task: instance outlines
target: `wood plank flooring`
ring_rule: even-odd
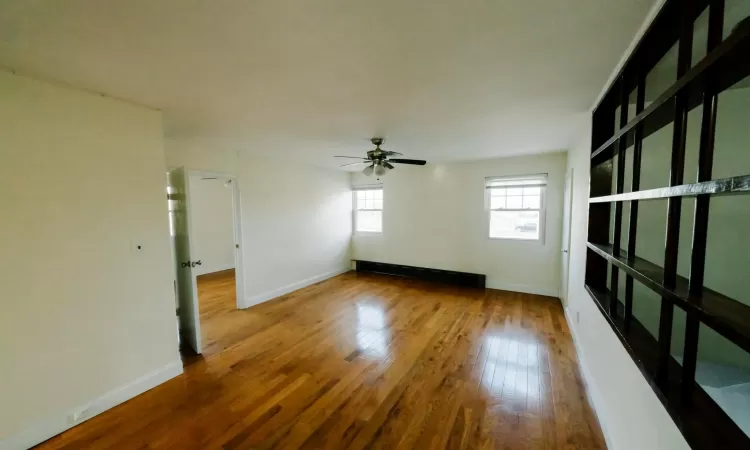
[[[201,313],[206,353],[187,361],[184,374],[82,424],[40,445],[40,449],[116,448],[233,449],[431,449],[605,449],[602,434],[586,398],[568,328],[558,299],[533,295],[455,287],[381,275],[348,273],[245,310],[234,310],[234,274],[211,277],[201,283]]]

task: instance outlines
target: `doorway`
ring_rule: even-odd
[[[182,167],[169,171],[169,199],[170,231],[172,236],[181,348],[185,353],[205,354],[213,352],[216,341],[220,338],[224,316],[240,308],[242,304],[243,282],[241,234],[241,219],[238,184],[235,176],[229,174],[187,170]]]
[[[567,171],[565,179],[563,213],[562,244],[561,248],[562,270],[561,288],[560,297],[564,305],[567,305],[569,286],[568,288],[569,275],[571,228],[574,178],[573,177],[573,168]]]

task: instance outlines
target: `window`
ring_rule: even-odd
[[[516,177],[492,177],[486,179],[486,196],[489,213],[489,237],[499,239],[541,240],[543,236],[545,197],[547,174]]]
[[[356,232],[371,232],[378,233],[382,232],[383,189],[379,187],[377,188],[361,188],[355,190],[355,215],[354,219]]]

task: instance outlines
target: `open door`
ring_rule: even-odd
[[[174,246],[177,277],[177,288],[180,332],[183,337],[196,353],[201,354],[201,336],[196,278],[192,270],[196,263],[191,257],[190,234],[190,219],[189,210],[190,200],[188,172],[182,167],[169,171],[170,199],[174,202],[170,210],[174,231]]]
[[[566,172],[564,194],[563,217],[561,257],[562,259],[562,275],[560,296],[564,305],[567,305],[568,289],[570,246],[571,222],[572,217],[573,183],[573,169],[571,168],[569,172]]]

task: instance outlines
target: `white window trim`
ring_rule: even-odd
[[[371,236],[379,236],[383,234],[384,214],[384,208],[380,209],[357,209],[357,191],[370,190],[378,190],[383,191],[383,186],[379,184],[377,185],[364,185],[353,187],[352,192],[352,224],[353,228],[352,232],[354,235]],[[358,231],[357,216],[358,211],[381,211],[381,231]]]
[[[548,173],[541,173],[539,174],[530,174],[514,176],[495,176],[485,178],[484,188],[485,194],[486,235],[489,240],[503,240],[544,244],[546,233],[546,202],[548,182]],[[497,180],[520,180],[537,179],[544,178],[545,182],[541,189],[539,215],[539,235],[537,239],[529,238],[496,237],[490,236],[491,226],[491,211],[537,211],[537,209],[511,209],[503,208],[491,209],[490,206],[491,189],[488,185],[489,182]]]

